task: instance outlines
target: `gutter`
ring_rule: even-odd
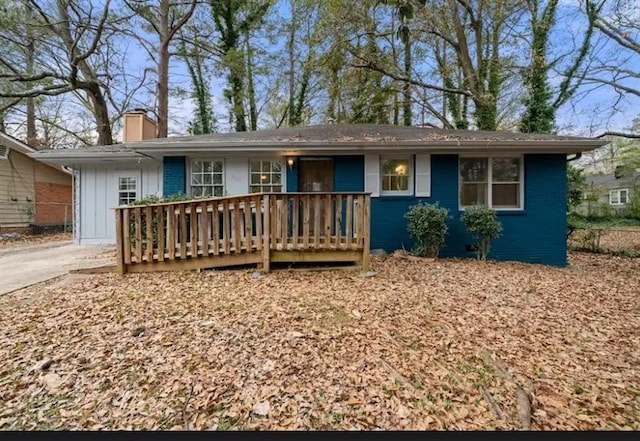
[[[574,157],[570,158],[567,159],[567,163],[578,160],[582,157],[582,152],[577,152]]]

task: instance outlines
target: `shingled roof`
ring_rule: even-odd
[[[218,143],[269,142],[393,142],[416,141],[449,141],[453,140],[482,141],[533,141],[566,140],[593,140],[588,138],[543,134],[521,133],[497,131],[450,130],[427,127],[410,127],[391,125],[365,124],[328,124],[278,129],[270,129],[246,132],[221,133],[191,136],[182,136],[160,139],[144,140],[135,145],[149,143],[160,144],[202,142]]]
[[[163,155],[221,153],[226,154],[241,153],[252,154],[256,153],[297,155],[308,154],[358,154],[393,150],[422,151],[433,153],[457,153],[489,150],[499,152],[576,153],[593,149],[606,144],[604,140],[580,137],[495,131],[450,130],[432,128],[369,124],[330,124],[290,128],[189,136],[176,136],[108,146],[89,147],[84,149],[43,151],[33,155],[44,160],[69,163],[71,159],[79,161],[89,161],[98,158],[121,160],[136,157],[140,159],[157,158]]]

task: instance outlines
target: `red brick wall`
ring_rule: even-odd
[[[66,185],[42,182],[36,182],[35,186],[36,192],[35,224],[40,225],[63,224],[65,220],[65,205],[66,207],[67,224],[71,224],[72,214],[73,210],[72,203],[72,185]]]

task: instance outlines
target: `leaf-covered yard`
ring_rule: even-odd
[[[118,276],[108,274],[64,279],[0,297],[0,429],[258,429],[506,429],[526,426],[526,404],[530,403],[532,429],[640,429],[640,260],[573,253],[570,268],[560,269],[528,264],[416,259],[399,256],[374,259],[375,277],[362,277],[357,270],[303,271],[281,270],[257,278],[250,270]]]

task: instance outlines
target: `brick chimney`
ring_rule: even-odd
[[[147,109],[136,108],[123,114],[123,142],[135,142],[147,139],[156,138],[157,129],[156,122],[147,116]]]

